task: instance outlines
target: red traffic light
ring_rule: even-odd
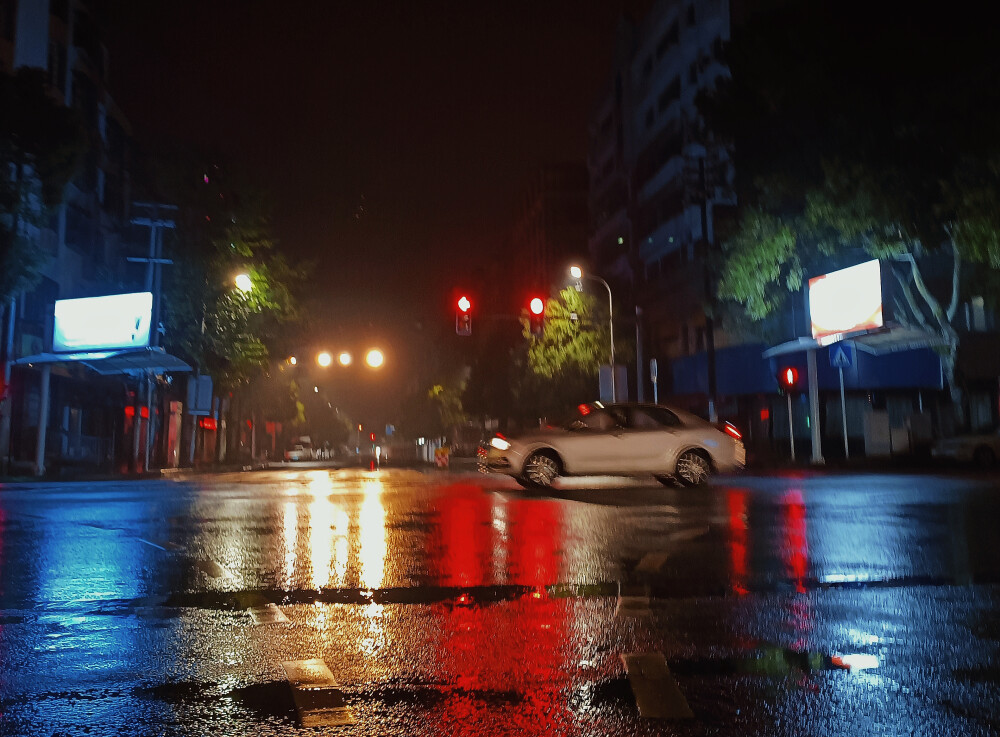
[[[797,369],[793,367],[786,367],[781,370],[778,375],[779,384],[785,389],[790,390],[795,388],[799,379],[799,374]]]
[[[457,302],[457,306],[460,312],[464,313],[468,313],[472,306],[470,300],[464,295],[459,298]]]
[[[530,300],[529,307],[530,312],[535,315],[541,315],[544,311],[545,306],[544,302],[545,301],[538,297],[535,297]]]
[[[372,432],[371,434],[370,432],[370,439],[373,443],[376,439],[376,433]]]

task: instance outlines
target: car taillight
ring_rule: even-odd
[[[736,427],[731,423],[727,421],[724,424],[723,428],[724,432],[732,437],[737,440],[741,440],[742,435]]]

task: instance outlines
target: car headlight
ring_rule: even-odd
[[[510,443],[504,439],[499,437],[493,437],[490,442],[491,446],[499,450],[504,451],[510,448]]]

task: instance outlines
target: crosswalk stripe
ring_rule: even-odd
[[[693,719],[694,715],[676,681],[670,672],[664,656],[659,652],[622,654],[621,658],[626,670],[636,701],[640,716],[647,718],[677,719]]]
[[[346,704],[340,687],[329,668],[321,658],[283,662],[282,665],[292,689],[293,698],[301,724],[305,727],[346,725],[355,724],[355,719]]]

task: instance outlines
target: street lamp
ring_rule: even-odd
[[[250,292],[253,288],[253,284],[250,276],[242,272],[235,277],[235,284],[238,289],[245,294]]]
[[[352,362],[352,357],[350,353],[346,351],[342,351],[338,357],[338,361],[341,365],[345,367],[349,366]]]
[[[382,366],[384,362],[384,354],[378,349],[372,349],[367,352],[365,360],[368,366],[372,368],[378,368]]]
[[[317,361],[318,365],[324,368],[329,367],[332,362],[332,358],[329,352],[323,351],[317,355]]]
[[[614,344],[613,319],[613,301],[611,289],[608,283],[604,279],[594,275],[584,274],[582,270],[579,266],[574,265],[570,267],[570,275],[575,279],[579,280],[586,278],[599,282],[604,286],[608,293],[609,301],[609,324],[610,346],[611,388],[612,403],[617,401],[616,392],[615,369]]]

